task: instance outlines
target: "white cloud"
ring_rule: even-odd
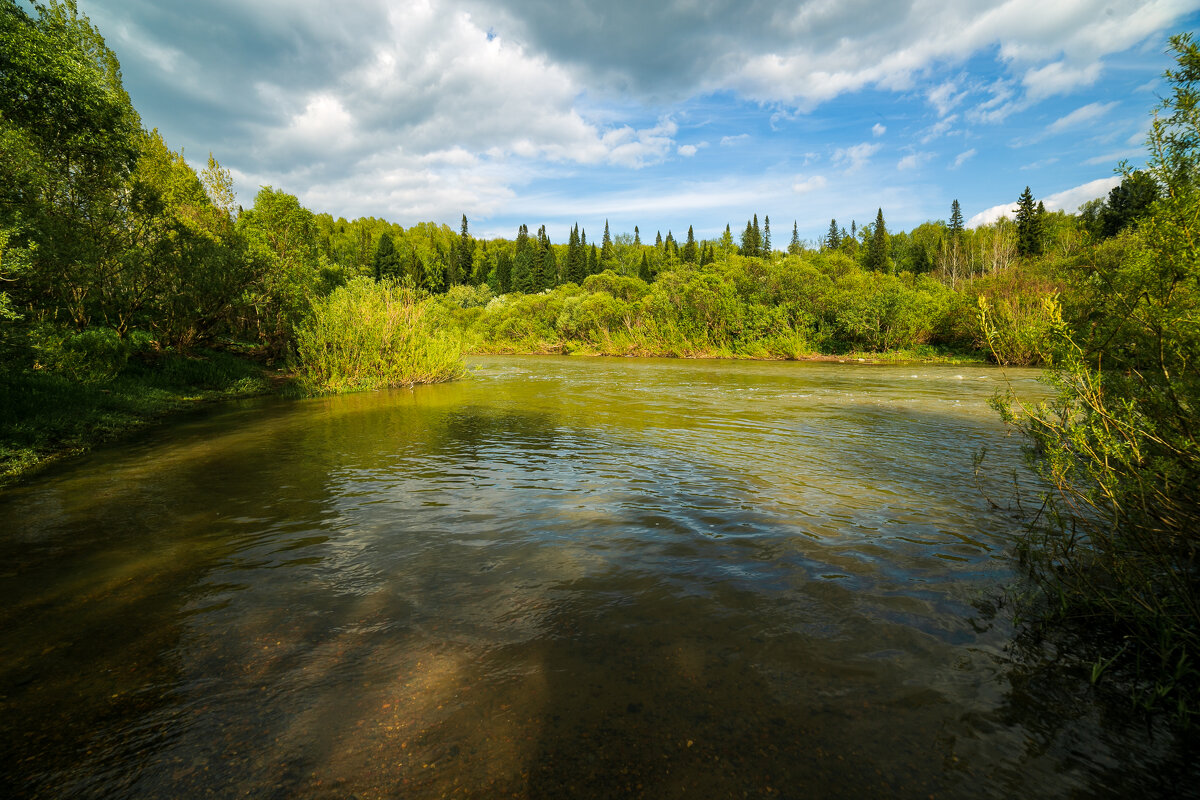
[[[927,99],[935,108],[939,117],[946,117],[969,93],[965,91],[960,92],[956,83],[951,80],[932,88],[927,94]]]
[[[1092,85],[1099,78],[1102,66],[1098,60],[1078,67],[1059,61],[1037,68],[1027,70],[1022,80],[1028,97],[1034,101],[1061,94],[1066,94],[1076,89]]]
[[[902,171],[905,170],[914,169],[927,162],[933,157],[933,153],[923,152],[911,153],[901,158],[897,164],[897,169]]]
[[[677,150],[678,154],[685,157],[692,157],[697,153],[698,149],[696,145],[688,144],[679,146]]]
[[[847,148],[840,148],[835,151],[832,160],[835,165],[844,167],[846,173],[853,173],[867,164],[872,156],[882,148],[881,144],[864,142]]]
[[[798,175],[792,185],[792,190],[798,194],[806,194],[823,188],[827,185],[827,181],[823,176],[817,175],[807,178]]]
[[[1106,114],[1119,104],[1115,101],[1107,103],[1095,102],[1085,105],[1058,119],[1047,127],[1047,134],[1057,134],[1082,125],[1093,122]]]
[[[968,160],[977,154],[977,150],[974,148],[968,150],[960,153],[955,157],[950,169],[958,169]]]
[[[741,134],[730,136],[723,136],[720,141],[720,146],[732,146],[750,138],[749,134]]]
[[[877,138],[885,134],[887,129],[886,126],[879,123],[875,123],[872,128],[872,132],[873,136]]]
[[[1081,205],[1090,200],[1105,196],[1122,180],[1119,175],[1099,179],[1053,194],[1041,199],[1048,211],[1064,211],[1068,213],[1076,213]],[[1016,200],[993,206],[972,216],[967,222],[967,226],[972,228],[996,222],[1002,217],[1015,218]]]
[[[942,119],[924,131],[920,139],[922,144],[927,144],[947,133],[958,119],[958,114],[953,114],[943,119]]]

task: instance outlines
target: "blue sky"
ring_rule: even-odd
[[[1197,28],[1200,0],[955,2],[852,0],[677,0],[661,3],[573,0],[342,0],[193,0],[187,4],[140,0],[79,0],[122,63],[125,83],[147,128],[156,128],[197,167],[212,153],[235,176],[240,202],[249,207],[260,185],[271,185],[297,195],[309,208],[340,216],[380,216],[407,226],[427,219],[456,226],[465,212],[476,236],[514,236],[518,224],[546,225],[553,241],[562,242],[576,220],[597,238],[607,218],[614,234],[633,231],[718,236],[728,222],[737,234],[751,215],[770,216],[774,244],[785,246],[795,221],[804,240],[821,236],[831,220],[870,222],[880,206],[892,230],[946,217],[955,197],[969,220],[988,221],[1010,206],[1026,185],[1052,209],[1074,210],[1082,201],[1108,193],[1119,160],[1141,161],[1151,111],[1162,92],[1168,35]]]

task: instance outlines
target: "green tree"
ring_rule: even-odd
[[[866,267],[870,270],[877,272],[888,272],[888,236],[881,207],[877,213],[875,222],[871,230],[871,235],[866,252]]]
[[[469,234],[468,229],[468,221],[464,213],[461,222],[460,238],[456,252],[457,258],[457,273],[461,281],[470,281],[473,271],[473,266],[475,247],[475,242]]]
[[[600,254],[600,270],[609,269],[613,267],[614,255],[612,240],[610,235],[608,219],[606,219]]]
[[[687,238],[682,253],[682,260],[686,263],[696,264],[698,260],[698,250],[692,226],[689,226]]]
[[[770,258],[772,251],[770,228],[769,215],[764,217],[764,222],[761,246],[761,255]]]
[[[385,231],[379,238],[374,255],[374,277],[376,281],[386,278],[397,278],[399,270],[399,261],[392,237]]]
[[[835,219],[831,219],[831,223],[825,238],[824,244],[827,249],[832,251],[840,249],[843,236]]]
[[[802,252],[802,247],[798,232],[798,223],[794,220],[793,230],[791,240],[788,249],[789,254],[798,255]]]
[[[729,223],[726,228],[722,236],[721,243],[721,247],[725,263],[728,264],[730,256],[734,251],[735,247]]]
[[[1042,235],[1039,215],[1029,186],[1026,186],[1024,192],[1020,195],[1015,213],[1015,220],[1017,228],[1017,250],[1018,256],[1027,257],[1040,255]]]

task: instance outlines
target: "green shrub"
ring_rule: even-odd
[[[352,391],[447,381],[461,376],[464,371],[461,342],[443,332],[435,330],[426,315],[426,301],[419,300],[414,290],[386,281],[377,283],[367,278],[356,278],[325,297],[314,302],[310,313],[296,329],[297,367],[301,381],[307,390],[314,393]]]

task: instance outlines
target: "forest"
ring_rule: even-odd
[[[119,63],[99,32],[68,0],[24,8],[5,0],[0,8],[0,460],[9,479],[56,454],[74,452],[197,401],[275,391],[286,384],[312,394],[450,380],[464,374],[464,353],[550,353],[782,359],[851,354],[903,359],[990,359],[1003,364],[1047,366],[1057,395],[1037,409],[998,399],[997,407],[1030,442],[1031,464],[1054,487],[1021,552],[1042,585],[1046,607],[1078,624],[1112,630],[1092,656],[1100,672],[1126,670],[1138,701],[1192,717],[1200,706],[1200,598],[1196,557],[1200,539],[1200,444],[1196,438],[1200,384],[1200,171],[1199,48],[1188,34],[1172,38],[1171,92],[1153,112],[1144,171],[1121,165],[1121,185],[1074,213],[1048,212],[1027,187],[1013,186],[1013,217],[968,230],[957,200],[946,215],[908,231],[888,230],[884,208],[865,224],[833,220],[820,241],[801,240],[797,225],[773,240],[770,217],[756,214],[714,239],[669,230],[590,233],[577,223],[562,242],[523,224],[512,239],[477,239],[465,214],[457,225],[340,217],[306,208],[282,187],[262,187],[247,207],[239,204],[229,172],[211,154],[199,172],[155,130],[146,130],[122,85]]]

